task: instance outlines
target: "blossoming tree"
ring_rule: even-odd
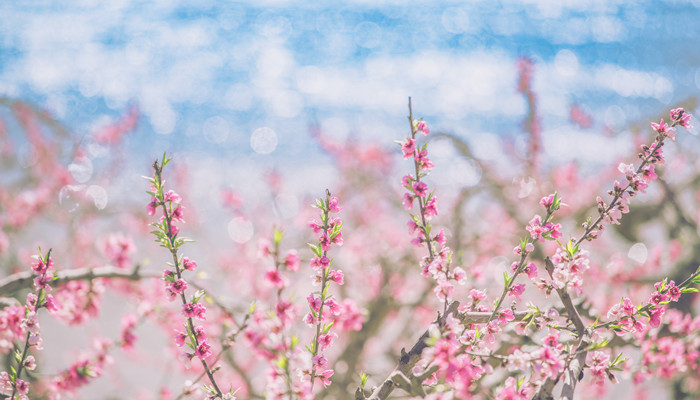
[[[696,147],[674,147],[678,130],[691,130],[691,115],[682,108],[671,109],[669,117],[635,132],[636,156],[612,161],[597,174],[583,174],[576,164],[555,165],[546,163],[535,96],[530,87],[531,63],[523,61],[518,89],[526,96],[530,110],[525,124],[526,154],[510,153],[505,167],[477,158],[461,137],[432,130],[426,121],[415,117],[409,100],[407,135],[392,151],[369,143],[335,143],[317,129],[312,136],[333,157],[342,180],[293,218],[280,218],[223,187],[219,214],[229,215],[254,225],[258,240],[215,248],[216,239],[207,233],[178,157],[163,156],[154,162],[140,197],[117,215],[105,215],[102,191],[123,161],[118,145],[139,120],[135,107],[90,137],[110,154],[90,179],[78,178],[89,153],[83,142],[74,142],[67,128],[23,101],[3,102],[34,150],[29,160],[14,159],[10,135],[2,152],[11,162],[1,167],[21,178],[0,181],[0,249],[5,275],[0,281],[0,352],[6,357],[0,377],[0,397],[14,399],[88,399],[87,389],[117,384],[119,398],[302,399],[322,398],[539,399],[600,397],[620,381],[635,399],[662,381],[675,398],[700,395],[700,319],[695,315],[700,273],[699,211],[692,199],[700,194]],[[461,187],[438,185],[431,174],[438,163],[429,157],[433,141],[449,146],[481,172],[480,184]],[[62,344],[51,337],[55,320],[74,329],[92,325],[91,343],[68,349],[72,359],[57,367],[50,362]],[[162,372],[143,375],[133,391],[119,384],[127,369],[140,365]],[[269,189],[274,195],[284,183],[271,175]],[[163,352],[141,342],[157,336]],[[121,316],[104,299],[121,299]],[[122,320],[119,329],[113,323],[91,325],[104,318]],[[582,111],[577,105],[575,123],[580,123]]]

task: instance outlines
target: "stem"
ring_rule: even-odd
[[[318,341],[321,331],[321,326],[323,323],[323,311],[326,298],[325,296],[329,266],[325,268],[322,267],[322,278],[320,295],[321,297],[321,302],[318,314],[318,322],[316,328],[316,333],[314,338],[312,358],[318,355],[319,345]],[[323,211],[323,229],[326,237],[330,240],[329,224],[330,192],[327,191],[325,204],[325,208]],[[313,391],[314,382],[316,377],[315,370],[312,365],[311,374],[311,391]],[[323,257],[327,257],[327,250],[322,253]]]
[[[528,254],[523,251],[521,255],[521,258],[518,266],[512,277],[510,278],[508,284],[504,288],[499,299],[495,305],[490,317],[486,323],[490,323],[498,312],[508,292],[512,286],[515,281],[516,277],[521,273],[525,265]],[[552,216],[552,212],[548,207],[547,213],[545,217],[540,226],[546,225],[550,220]],[[526,239],[528,244],[533,243],[535,239],[530,237]]]
[[[178,253],[175,241],[177,235],[172,232],[172,204],[170,201],[170,207],[166,206],[163,195],[162,180],[162,166],[159,166],[157,160],[154,165],[156,182],[158,183],[159,205],[163,207],[163,211],[167,228],[167,236],[169,241],[171,254],[173,258],[173,262],[178,279],[181,279],[182,275],[178,258]],[[211,370],[205,359],[200,359],[206,373],[216,393],[216,397],[222,398],[223,394],[218,386]],[[195,350],[200,344],[194,329],[194,325],[191,317],[186,317],[187,326],[195,345]],[[180,295],[183,306],[187,304],[187,300],[184,291]]]

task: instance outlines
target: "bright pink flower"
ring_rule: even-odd
[[[404,160],[414,156],[416,150],[415,141],[415,140],[411,138],[407,138],[404,142],[401,143],[402,152]]]
[[[290,250],[287,254],[285,258],[284,263],[287,269],[292,272],[297,272],[299,268],[300,262],[300,260],[298,254],[296,250]]]
[[[417,131],[423,133],[426,137],[429,133],[429,129],[425,121],[419,120],[418,121],[414,121],[414,125]]]
[[[520,295],[524,294],[525,288],[525,284],[516,284],[518,285],[513,285],[509,290],[508,295],[513,296],[518,300],[516,301],[521,301]]]
[[[412,185],[413,190],[417,197],[426,197],[428,193],[428,189],[427,185],[423,182],[418,181],[420,182],[414,182]]]
[[[178,279],[170,283],[170,290],[175,293],[179,294],[183,294],[184,292],[187,288],[187,282],[183,279]]]
[[[271,285],[279,290],[284,289],[286,282],[282,275],[281,275],[277,269],[271,269],[266,272],[265,277],[266,281]]]
[[[30,355],[28,355],[25,359],[23,365],[25,369],[32,371],[36,368],[36,364],[34,356]]]
[[[196,349],[195,352],[196,356],[203,360],[212,354],[211,349],[210,351],[211,347],[206,341],[202,341]]]
[[[175,330],[174,329],[175,334],[174,336],[175,342],[178,347],[182,347],[184,345],[185,341],[188,337],[187,333],[181,331]]]
[[[690,122],[692,115],[688,113],[682,108],[671,109],[670,114],[672,120],[677,121],[678,125],[682,126],[688,130],[693,128]]]
[[[303,321],[304,322],[310,326],[313,327],[317,325],[320,321],[319,321],[318,317],[314,317],[312,313],[310,312],[304,316]]]
[[[340,270],[329,270],[328,275],[328,279],[334,282],[339,285],[343,285],[344,283],[344,273]]]
[[[403,197],[402,202],[403,205],[406,210],[411,210],[413,207],[413,202],[415,198],[415,196],[414,196],[409,193],[404,193]]]
[[[179,205],[178,205],[173,211],[171,215],[172,220],[176,222],[179,222],[184,223],[183,208],[183,206]]]
[[[668,283],[667,288],[667,293],[669,294],[671,301],[678,302],[682,293],[680,288],[678,288],[673,280],[672,280]]]
[[[331,298],[326,299],[325,304],[331,314],[338,316],[342,310],[340,306],[336,301],[334,297],[329,297]]]
[[[203,305],[199,304],[189,303],[183,304],[183,313],[185,317],[190,318],[197,318],[201,320],[206,320],[205,315],[206,309]]]
[[[327,358],[322,355],[317,355],[312,357],[312,361],[314,366],[316,366],[314,368],[318,367],[322,367],[326,365],[327,365],[328,361]]]
[[[334,374],[334,370],[330,369],[326,370],[321,374],[316,376],[321,379],[321,381],[325,387],[330,386],[331,382],[329,378]]]
[[[446,301],[450,302],[452,299],[452,293],[454,289],[454,285],[453,285],[448,281],[444,279],[438,279],[438,284],[433,290],[434,294],[436,295],[438,299],[442,301]]]
[[[186,270],[190,271],[194,271],[197,267],[197,263],[195,261],[191,260],[187,257],[183,257],[182,262],[182,267]]]
[[[661,322],[661,317],[664,313],[665,312],[665,308],[664,307],[661,307],[650,310],[648,313],[649,313],[649,323],[651,327],[655,328],[659,327],[659,326]]]
[[[423,150],[416,155],[416,160],[419,166],[419,170],[422,171],[426,171],[431,170],[434,166],[434,164],[429,160],[427,150]]]
[[[545,196],[540,200],[539,204],[543,206],[548,209],[549,208],[553,205],[554,195],[555,194],[552,194]]]
[[[133,333],[137,323],[138,319],[134,314],[130,314],[122,317],[122,324],[121,337],[122,347],[125,349],[130,349],[133,347],[133,343],[136,341],[136,337],[134,333]]]
[[[412,188],[412,183],[415,181],[414,177],[410,174],[407,175],[403,176],[402,181],[402,187],[408,189]]]
[[[31,267],[34,272],[39,275],[41,275],[46,274],[53,263],[52,259],[49,259],[49,264],[47,265],[41,260],[40,259],[35,262],[34,262]]]
[[[311,309],[316,312],[318,313],[319,310],[322,303],[321,297],[317,295],[311,294],[310,293],[308,297],[307,295],[307,300]]]
[[[166,202],[170,202],[178,204],[181,203],[182,199],[177,193],[172,190],[170,190],[164,194],[164,201]]]
[[[318,340],[321,352],[325,351],[325,349],[331,346],[336,338],[337,338],[337,334],[332,332],[331,333],[319,335]]]
[[[456,267],[452,269],[454,279],[457,283],[464,284],[466,280],[466,272],[463,268],[459,267]]]
[[[147,207],[147,212],[150,216],[154,216],[158,207],[158,200],[154,197],[152,197],[150,202],[147,204],[146,209]]]
[[[425,207],[425,215],[426,217],[437,216],[438,214],[437,205],[436,201],[438,197],[434,196],[430,200],[426,202]]]
[[[330,197],[329,202],[329,212],[336,213],[341,211],[342,209],[343,208],[339,207],[339,202],[337,198],[335,197]]]
[[[324,269],[329,267],[330,263],[330,259],[326,256],[321,256],[323,257],[317,257],[313,258],[311,262],[311,266],[313,269],[317,269],[321,268]]]

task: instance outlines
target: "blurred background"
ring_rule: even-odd
[[[436,138],[430,149],[436,168],[428,179],[430,187],[444,188],[445,208],[474,222],[488,201],[512,198],[505,208],[518,225],[506,234],[520,234],[549,178],[571,195],[566,199],[577,212],[594,205],[595,195],[604,193],[622,156],[631,163],[640,143],[652,137],[648,122],[668,115],[668,110],[682,105],[695,115],[700,84],[700,1],[436,1],[199,1],[115,1],[0,3],[0,201],[0,215],[5,237],[0,237],[0,256],[6,273],[20,271],[37,246],[54,247],[65,268],[103,265],[108,232],[127,231],[137,239],[132,261],[158,269],[165,257],[147,237],[146,192],[151,163],[166,151],[174,157],[169,183],[187,195],[188,233],[204,245],[193,245],[188,254],[222,268],[212,276],[231,276],[231,251],[237,251],[235,262],[255,266],[257,240],[270,234],[272,226],[301,226],[311,217],[310,197],[322,197],[325,188],[338,189],[356,212],[354,224],[368,242],[386,240],[384,251],[401,249],[407,269],[417,260],[405,237],[393,235],[395,225],[403,231],[407,217],[400,205],[400,177],[410,170],[394,142],[408,136],[408,99],[411,95],[414,116],[425,118]],[[451,247],[466,250],[458,259],[473,274],[500,280],[514,242],[507,235],[498,246],[478,248],[486,225],[499,225],[506,218],[494,213],[461,235],[462,219],[449,220]],[[126,368],[114,373],[113,379],[88,388],[83,398],[112,398],[104,393],[117,387],[126,398],[134,393],[150,399],[160,386],[178,387],[181,378],[159,373],[150,383],[142,375],[167,369],[165,354],[114,355]],[[49,375],[65,367],[93,333],[119,331],[118,315],[132,309],[108,291],[100,324],[81,332],[46,318],[46,347],[54,350],[44,362]],[[623,259],[635,267],[668,248],[665,242],[652,251],[652,242],[662,236],[653,226],[639,235],[623,230]],[[669,182],[679,188],[697,187],[697,129],[689,135],[679,131],[679,163],[686,162],[684,174],[668,174]],[[372,195],[395,203],[372,222],[361,221],[366,199],[352,198],[353,189],[379,192]],[[236,292],[214,279],[208,283],[234,307],[245,309],[259,288]],[[359,246],[340,255],[350,265],[401,274],[380,262],[381,250],[370,263],[357,258]],[[337,373],[337,398],[357,386],[355,369]],[[375,382],[394,366],[395,350],[369,368]],[[142,348],[159,349],[168,334],[143,334]],[[304,249],[309,233],[290,233],[288,248]],[[416,330],[404,329],[385,340],[408,345]],[[420,328],[435,315],[429,306],[421,318],[399,314]],[[642,224],[651,215],[666,218],[651,204],[634,217]],[[679,201],[693,209],[694,194],[690,188]],[[664,199],[661,189],[650,189],[656,200]],[[46,218],[22,219],[43,212]],[[685,227],[697,238],[697,226]],[[65,166],[63,175],[50,165]],[[669,241],[680,235],[671,228]]]
[[[81,134],[86,142],[106,118],[119,116],[135,106],[142,116],[135,133],[127,139],[130,157],[152,159],[163,152],[184,152],[203,161],[211,157],[258,165],[323,164],[324,158],[308,131],[317,126],[333,137],[375,141],[387,145],[406,134],[407,96],[413,96],[416,113],[430,121],[432,126],[484,144],[482,153],[487,153],[494,136],[514,135],[527,112],[527,101],[516,91],[517,57],[526,56],[535,63],[533,89],[537,93],[547,151],[553,155],[582,156],[591,147],[571,146],[557,138],[569,133],[560,129],[570,118],[573,104],[594,119],[581,133],[625,130],[627,124],[651,113],[658,114],[699,91],[698,2],[688,1],[488,1],[450,2],[392,1],[309,2],[307,1],[191,2],[81,1],[66,4],[6,2],[0,6],[0,96],[31,101]]]

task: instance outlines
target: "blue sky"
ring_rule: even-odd
[[[524,55],[536,60],[535,86],[546,133],[566,126],[570,103],[580,103],[596,117],[595,132],[604,124],[622,130],[628,122],[660,114],[679,101],[698,93],[700,82],[699,3],[690,1],[486,1],[458,2],[384,1],[315,2],[297,1],[203,2],[167,1],[145,2],[124,1],[37,2],[3,2],[0,6],[0,95],[37,102],[79,132],[89,133],[108,116],[117,116],[131,104],[138,104],[144,117],[132,146],[150,157],[163,151],[213,153],[239,157],[260,156],[267,162],[319,153],[308,133],[309,125],[319,125],[338,140],[350,136],[387,144],[405,135],[406,97],[412,96],[417,114],[426,117],[434,127],[469,137],[516,134],[526,110],[524,99],[515,91],[517,56]]]

